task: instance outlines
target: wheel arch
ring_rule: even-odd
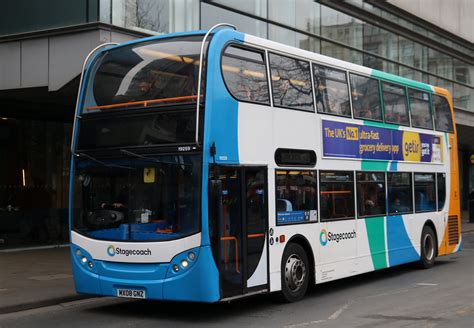
[[[433,230],[436,244],[436,251],[435,256],[438,256],[438,251],[440,246],[438,244],[438,237],[436,228],[432,220],[430,219],[429,219],[424,223],[423,228],[427,226],[429,227]],[[423,229],[422,230],[423,232]],[[421,248],[421,245],[420,246]]]
[[[299,245],[303,248],[307,255],[309,261],[310,269],[310,279],[309,283],[313,285],[316,283],[315,279],[315,259],[313,251],[311,246],[307,238],[302,235],[298,234],[296,234],[289,239],[285,248],[291,243],[294,243]]]

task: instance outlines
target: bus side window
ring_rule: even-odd
[[[228,46],[222,57],[222,70],[225,83],[231,94],[239,100],[260,103],[269,104],[269,92],[264,57],[264,52],[250,50],[235,46]]]
[[[382,121],[382,116],[381,103],[379,89],[379,82],[378,80],[358,75],[350,73],[352,104],[354,111],[354,118]]]
[[[293,108],[306,111],[314,112],[311,78],[310,66],[309,62],[304,61],[276,54],[270,53],[269,57],[273,98],[274,106],[279,107]]]
[[[275,195],[276,199],[277,225],[306,222],[304,221],[317,221],[317,180],[315,171],[305,171],[293,170],[289,171],[283,170],[277,170],[275,175],[276,185]]]
[[[389,215],[396,215],[409,213],[413,213],[412,181],[411,173],[405,172],[387,172],[388,197]]]
[[[446,132],[453,132],[453,125],[450,107],[445,97],[440,96],[436,95],[433,95],[432,98],[435,110],[435,126],[436,130]]]
[[[437,186],[438,202],[437,207],[439,212],[440,211],[444,208],[446,196],[446,174],[444,173],[437,173]]]
[[[351,219],[355,217],[354,190],[354,174],[350,171],[320,171],[320,203],[321,221],[327,221],[337,219]]]
[[[356,178],[357,184],[357,192],[358,212],[359,216],[363,217],[381,215],[386,215],[386,205],[385,182],[385,174],[381,172],[357,172]]]
[[[431,112],[429,97],[428,93],[415,90],[409,89],[410,110],[412,126],[415,127],[424,128],[432,130],[433,128],[433,122]]]
[[[382,91],[384,108],[385,116],[385,122],[403,125],[409,125],[409,121],[407,104],[406,91],[405,87],[389,83],[382,83]]]
[[[430,173],[415,173],[414,176],[415,200],[415,212],[419,212],[436,211],[436,194],[435,175]]]
[[[351,112],[349,99],[349,95],[346,72],[339,70],[315,64],[313,64],[314,81],[316,97],[316,107],[318,112],[323,113],[327,113],[351,117]]]

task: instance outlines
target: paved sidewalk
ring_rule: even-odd
[[[8,252],[0,252],[0,314],[47,306],[85,298],[88,296],[76,294],[72,278],[69,249],[69,247],[64,247],[60,248],[56,248]],[[474,233],[474,223],[469,223],[467,219],[467,213],[463,211],[462,230],[463,233]]]
[[[69,301],[76,300],[85,297],[80,295],[76,294],[72,278],[69,249],[69,247],[7,252],[0,252],[0,314],[47,306]]]

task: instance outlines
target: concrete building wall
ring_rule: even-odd
[[[0,46],[0,90],[39,87],[48,87],[48,91],[57,91],[81,73],[83,62],[88,53],[99,44],[107,42],[116,42],[121,43],[129,41],[137,37],[108,30],[98,29],[97,30],[73,33],[61,35],[1,43]]]
[[[474,13],[474,0],[389,0],[390,3],[406,11],[440,27],[469,41],[474,43],[474,21],[473,17]]]

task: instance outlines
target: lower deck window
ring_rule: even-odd
[[[398,172],[394,173],[387,173],[388,194],[388,198],[389,214],[392,215],[404,214],[413,212],[413,197],[412,192],[411,177],[412,173],[404,172]]]
[[[322,171],[320,174],[320,195],[321,217],[321,221],[336,219],[341,219],[352,218],[355,216],[354,203],[354,176],[353,172],[347,171]]]
[[[284,170],[278,170],[276,173],[276,199],[277,225],[317,221],[317,179],[316,172],[312,171]]]
[[[436,211],[436,192],[435,175],[431,173],[415,173],[414,176],[415,198],[415,211],[417,212]]]
[[[357,172],[357,186],[358,214],[362,217],[367,216],[386,215],[386,205],[385,182],[385,174],[380,172]]]

